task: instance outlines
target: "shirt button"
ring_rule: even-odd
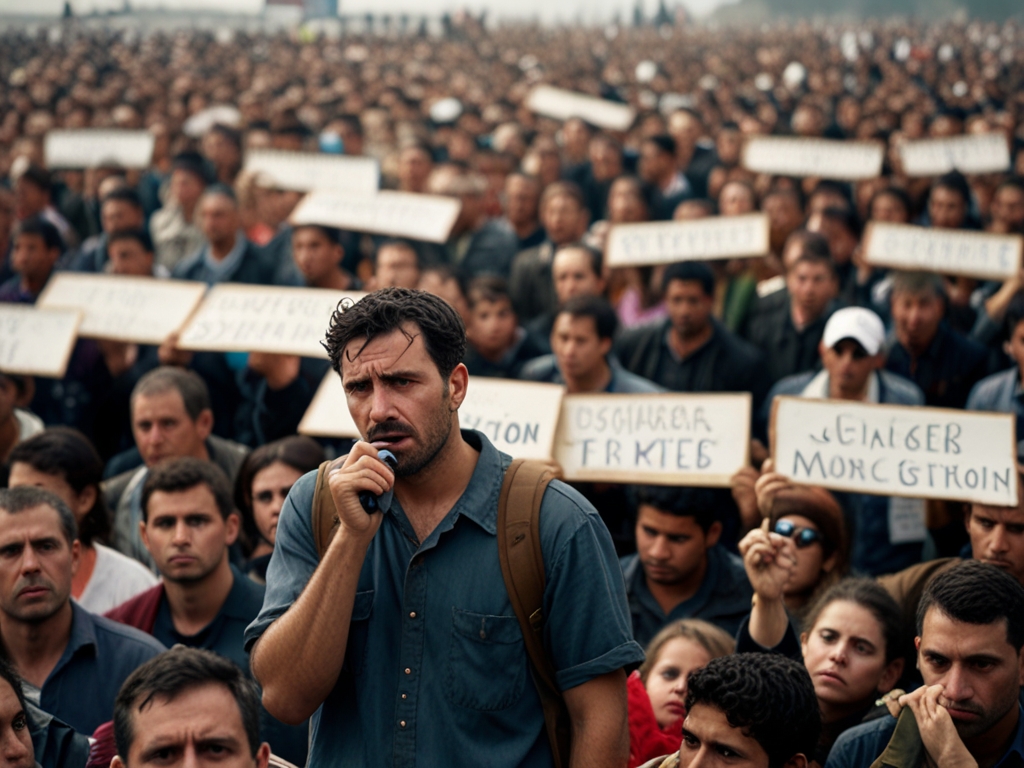
[[[407,698],[407,694],[403,693],[402,695],[401,693],[401,699],[406,700]]]
[[[411,619],[415,619],[417,615],[415,611],[411,611],[409,614],[409,616]]]
[[[399,721],[399,725],[401,728],[405,728],[406,726],[406,721],[402,720],[403,721]]]
[[[411,669],[409,668],[405,668],[404,672],[406,675],[410,675],[411,673]]]

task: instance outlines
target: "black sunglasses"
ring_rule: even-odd
[[[809,528],[799,528],[789,521],[781,520],[775,524],[774,532],[782,536],[793,539],[795,546],[799,549],[806,548],[816,543],[823,542],[823,536],[819,531]]]

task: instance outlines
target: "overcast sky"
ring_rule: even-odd
[[[475,11],[487,7],[495,17],[526,16],[540,15],[543,19],[570,21],[580,18],[587,22],[609,19],[618,10],[624,19],[631,18],[633,0],[559,0],[553,3],[549,0],[403,0],[340,0],[339,5],[344,13],[364,13],[369,10],[378,13],[435,13],[467,7]],[[256,14],[263,6],[263,0],[131,0],[132,7],[139,8],[160,6],[170,9],[203,8]],[[28,7],[33,13],[58,14],[63,7],[63,0],[0,0],[0,13],[25,13]],[[122,7],[124,0],[71,0],[73,9],[81,14],[95,9],[102,10]],[[728,0],[684,0],[684,5],[696,14],[703,14]],[[646,13],[653,14],[657,7],[657,0],[642,0]],[[669,0],[668,5],[673,6],[674,2]]]

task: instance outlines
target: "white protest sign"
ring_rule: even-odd
[[[554,455],[569,480],[677,485],[728,486],[733,473],[748,464],[750,437],[751,400],[749,393],[728,394],[594,394],[565,396]]]
[[[339,302],[345,299],[357,302],[363,294],[323,289],[244,285],[240,284],[221,284],[213,287],[180,334],[178,348],[192,350],[258,352],[295,355],[327,359],[327,355],[321,343],[325,338],[331,317]]]
[[[290,220],[293,225],[312,224],[326,225],[348,230],[415,239],[438,243],[445,243],[459,214],[461,203],[458,199],[443,196],[392,191],[382,191],[374,195],[356,195],[328,190],[315,190],[306,196],[295,209]]]
[[[1008,170],[1011,164],[1009,146],[1005,136],[998,133],[985,133],[906,142],[901,145],[899,150],[904,172],[909,176],[937,176],[956,170],[966,174],[998,173]]]
[[[536,113],[559,120],[567,120],[571,118],[580,118],[597,127],[615,131],[627,131],[632,125],[636,115],[632,106],[546,85],[538,85],[531,90],[526,99],[526,107]]]
[[[919,270],[968,276],[994,280],[1007,280],[1015,277],[1021,268],[1024,237],[1017,235],[1002,235],[962,230],[938,229],[883,222],[870,222],[865,230],[863,252],[864,257],[869,264],[907,270]]]
[[[798,484],[818,485],[831,489],[879,495],[968,501],[996,505],[1017,506],[1017,485],[1015,420],[1013,415],[946,409],[856,403],[847,401],[778,397],[773,404],[770,430],[775,470]]]
[[[738,216],[712,217],[687,221],[657,222],[615,225],[608,236],[607,261],[610,267],[650,265],[692,260],[708,260],[763,256],[769,252],[769,221],[766,214],[755,213]]]
[[[546,459],[551,457],[564,390],[560,385],[478,377],[470,377],[466,397],[459,409],[459,421],[462,428],[480,430],[501,450],[517,458]],[[300,434],[327,437],[361,437],[349,412],[340,377],[333,371],[328,371],[298,428]]]
[[[373,194],[379,189],[379,167],[376,159],[370,158],[307,152],[300,152],[266,149],[253,149],[246,152],[243,171],[258,174],[278,188],[306,192],[318,189],[344,190],[354,194]]]
[[[140,277],[65,272],[54,274],[36,303],[41,308],[79,309],[84,313],[78,335],[86,337],[159,345],[184,324],[205,294],[207,286],[203,282],[168,280]]]
[[[108,165],[130,168],[147,168],[150,164],[156,139],[150,132],[143,130],[94,129],[62,129],[49,131],[45,136],[44,153],[47,167],[51,169],[76,169],[93,168]]]
[[[744,168],[757,173],[848,180],[876,178],[881,175],[884,156],[884,145],[879,142],[862,142],[794,137],[768,136],[750,136],[744,147],[741,161]]]
[[[63,378],[75,343],[81,315],[79,311],[43,309],[23,305],[0,303],[0,372],[58,378]]]

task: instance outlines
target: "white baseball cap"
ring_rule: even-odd
[[[823,334],[822,341],[827,348],[831,348],[844,339],[852,339],[858,342],[868,354],[873,356],[879,352],[885,340],[885,331],[883,323],[877,314],[870,310],[859,307],[848,307],[836,311],[827,322]]]

